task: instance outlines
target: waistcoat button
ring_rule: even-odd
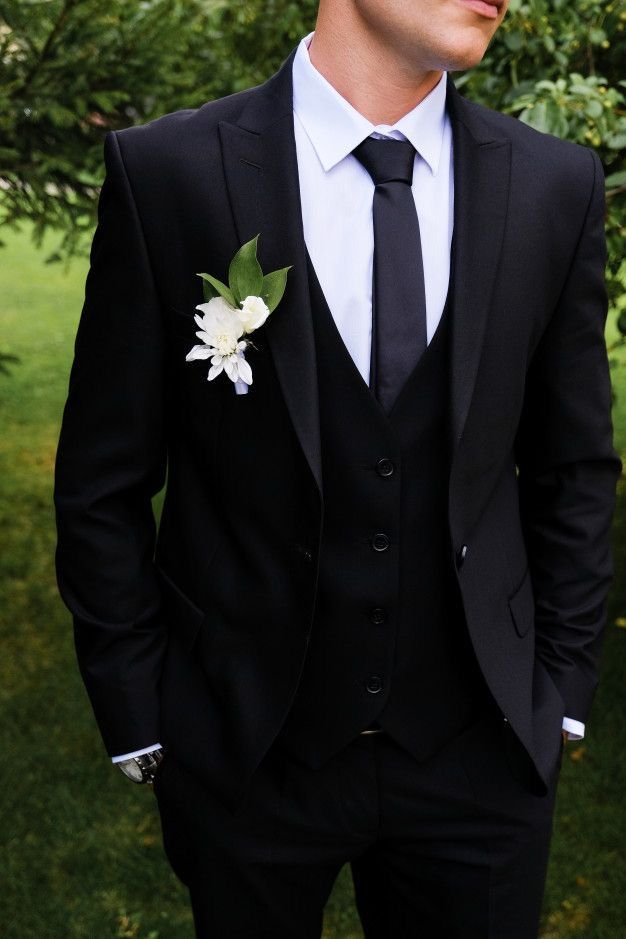
[[[374,550],[381,552],[385,551],[389,548],[390,544],[390,539],[386,534],[382,533],[378,533],[373,536],[372,543]]]
[[[394,464],[390,459],[386,458],[382,458],[377,461],[376,467],[378,474],[382,477],[387,477],[393,475],[395,468]]]
[[[381,625],[385,623],[387,618],[386,612],[380,608],[373,608],[370,613],[370,619],[373,624],[377,625]]]
[[[382,678],[378,676],[370,676],[367,680],[366,684],[366,688],[369,693],[373,694],[377,694],[382,690],[383,686]]]

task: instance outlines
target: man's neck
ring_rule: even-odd
[[[337,22],[333,11],[339,9],[330,5],[322,8],[318,17],[314,36],[309,47],[309,53],[312,64],[337,91],[360,113],[375,125],[381,124],[392,125],[419,104],[436,86],[442,75],[441,71],[416,68],[414,64],[403,61],[396,50],[389,49],[378,37],[369,33],[354,11],[347,14],[354,20],[348,24]],[[344,17],[346,7],[340,4]]]

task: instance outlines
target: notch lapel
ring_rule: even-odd
[[[224,169],[230,203],[240,245],[259,234],[258,257],[264,272],[293,265],[288,275],[286,292],[279,306],[266,322],[266,335],[286,404],[297,436],[320,492],[322,488],[318,393],[314,342],[300,197],[296,149],[293,123],[292,63],[295,49],[278,72],[263,85],[253,90],[237,123],[220,122],[219,128]]]
[[[266,323],[266,333],[285,401],[296,433],[320,493],[322,489],[318,393],[315,354],[293,122],[292,64],[295,49],[275,75],[250,93],[237,123],[221,122],[219,126],[224,171],[233,218],[241,245],[259,233],[259,261],[266,271],[292,264],[283,301]],[[452,309],[450,391],[450,441],[452,463],[465,426],[475,384],[505,226],[509,190],[510,140],[495,138],[472,105],[459,94],[448,77],[448,107],[452,126],[454,153],[454,269],[452,279]]]
[[[510,174],[510,140],[495,139],[470,103],[461,96],[448,77],[447,99],[453,133],[454,185],[454,266],[452,279],[452,320],[450,385],[450,441],[453,467],[455,453],[462,436],[474,389],[500,254],[507,212]]]

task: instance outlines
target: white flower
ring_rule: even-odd
[[[262,298],[257,296],[247,296],[241,303],[241,310],[237,311],[239,319],[243,326],[244,333],[248,334],[261,326],[270,314],[270,310]]]
[[[264,276],[257,258],[258,234],[239,248],[229,266],[229,285],[224,283],[208,273],[197,273],[204,282],[203,289],[212,299],[196,307],[203,315],[193,317],[200,328],[196,334],[202,343],[194,346],[186,356],[186,361],[211,359],[208,379],[212,380],[223,371],[233,381],[237,394],[245,393],[252,382],[252,370],[245,358],[244,351],[250,344],[254,349],[254,344],[243,339],[264,324],[271,312],[276,309],[284,294],[288,272],[292,265],[271,272]],[[251,290],[259,290],[262,282],[266,287],[265,298],[251,294]]]
[[[233,382],[240,380],[249,385],[252,381],[252,371],[244,356],[244,351],[248,343],[240,338],[244,332],[244,327],[238,316],[239,311],[220,296],[195,307],[203,313],[202,317],[196,314],[193,319],[200,328],[195,334],[204,344],[195,345],[186,356],[186,361],[211,358],[211,365],[208,375],[208,381],[214,380],[223,370]]]
[[[243,334],[244,330],[238,318],[237,310],[221,297],[216,297],[205,303],[201,304],[195,307],[203,313],[202,317],[195,315],[194,320],[201,329],[195,334],[206,343],[217,350],[222,355],[232,354],[236,348],[237,342]],[[200,358],[207,358],[205,354]]]

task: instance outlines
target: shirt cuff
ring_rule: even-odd
[[[583,738],[585,734],[585,724],[577,720],[566,717],[563,717],[562,728],[567,734],[569,740],[579,740]]]
[[[128,760],[133,758],[153,751],[161,748],[161,744],[158,743],[126,754],[119,755],[112,757],[112,762],[116,763]]]

